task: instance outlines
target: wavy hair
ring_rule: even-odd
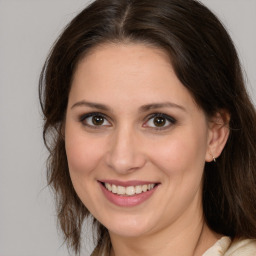
[[[210,228],[215,232],[232,237],[239,237],[256,238],[256,112],[246,90],[238,57],[233,42],[224,27],[214,14],[198,1],[188,0],[96,0],[75,17],[67,26],[54,45],[45,63],[40,77],[39,88],[40,99],[44,120],[43,138],[50,154],[48,159],[47,170],[48,182],[55,192],[59,224],[69,247],[79,254],[80,248],[82,226],[83,222],[90,214],[75,192],[70,178],[65,149],[65,143],[62,133],[71,83],[78,62],[94,47],[100,44],[111,42],[118,43],[129,42],[152,45],[162,49],[169,54],[172,66],[178,78],[189,91],[196,102],[207,116],[211,117],[217,112],[224,109],[230,113],[230,135],[225,147],[216,164],[210,163],[205,164],[202,201],[205,219]],[[109,252],[111,245],[107,229],[96,220],[93,220],[98,233],[94,255],[103,255],[102,251]]]

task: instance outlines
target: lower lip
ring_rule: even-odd
[[[140,193],[141,194],[136,194],[133,196],[123,196],[115,194],[106,189],[104,185],[100,183],[100,186],[103,192],[103,193],[110,202],[118,206],[125,207],[129,207],[136,206],[141,204],[151,197],[156,190],[156,188],[159,186],[156,186],[152,189],[148,191]]]

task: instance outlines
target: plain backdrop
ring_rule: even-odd
[[[62,29],[88,2],[84,0],[0,0],[0,256],[67,256],[68,252],[56,229],[56,219],[53,200],[45,179],[45,162],[47,154],[42,141],[42,120],[38,98],[38,80],[41,68],[52,44]],[[256,0],[201,0],[217,14],[228,29],[237,47],[247,78],[247,85],[251,96],[256,103],[256,74],[255,70],[256,64]],[[92,245],[90,237],[83,240],[88,247],[87,251],[83,250],[82,256],[89,256]]]

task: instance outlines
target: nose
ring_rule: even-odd
[[[146,161],[146,157],[143,151],[143,146],[139,138],[140,137],[134,130],[127,128],[121,128],[114,132],[113,136],[111,138],[110,146],[106,158],[107,165],[111,168],[116,172],[120,174],[126,174],[132,172],[141,168],[145,165]]]

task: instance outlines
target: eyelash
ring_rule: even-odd
[[[165,121],[165,122],[164,126],[160,127],[153,126],[155,127],[149,126],[149,128],[156,130],[162,130],[167,129],[171,126],[175,124],[177,121],[176,119],[166,114],[162,113],[154,113],[150,115],[146,118],[146,122],[143,125],[143,127],[148,127],[144,125],[146,124],[147,122],[148,124],[151,119],[153,122],[154,118],[155,118],[159,117],[164,119]],[[167,121],[168,122],[170,123],[166,125],[165,125]]]
[[[162,130],[167,129],[171,126],[175,124],[177,121],[176,119],[170,116],[163,113],[153,113],[145,118],[145,121],[142,126],[145,128],[148,128],[156,130]],[[107,127],[111,126],[111,123],[111,122],[107,121],[110,119],[105,114],[97,112],[92,112],[94,113],[90,113],[82,115],[79,119],[79,120],[83,125],[93,129],[99,129],[103,127]],[[155,118],[157,118],[158,117],[163,118],[164,122],[164,126],[160,127],[152,126],[145,125]],[[103,125],[96,125],[88,124],[88,120],[86,123],[86,119],[91,118],[93,117],[99,117],[103,119]],[[106,122],[110,123],[109,125],[104,125],[104,122]],[[168,122],[170,123],[166,125],[166,122]]]
[[[106,120],[110,123],[108,120],[109,118],[105,115],[101,113],[97,112],[92,112],[94,113],[90,113],[82,115],[79,119],[79,120],[83,125],[88,127],[91,128],[95,129],[99,129],[104,125],[98,125],[100,126],[88,124],[88,120],[86,123],[86,119],[90,118],[91,117],[102,117],[104,119],[104,123]]]

